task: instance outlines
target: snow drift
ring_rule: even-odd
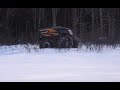
[[[84,46],[80,49],[67,49],[63,50],[49,49],[38,49],[38,46],[30,45],[15,45],[11,46],[0,46],[0,81],[3,82],[29,82],[76,82],[105,82],[103,81],[114,82],[112,81],[119,82],[120,80],[120,49],[119,47],[115,49],[104,47],[102,51],[98,53],[95,51],[88,51]]]

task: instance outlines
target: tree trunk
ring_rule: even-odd
[[[102,8],[100,8],[100,25],[101,29],[100,27],[101,32],[101,36],[103,36],[103,17]]]
[[[57,24],[57,19],[56,21],[58,10],[59,12],[59,8],[52,8],[52,12],[53,20],[53,26],[54,28]]]

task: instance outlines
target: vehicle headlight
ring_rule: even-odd
[[[72,34],[73,36],[73,34],[72,30],[68,30],[71,36]]]

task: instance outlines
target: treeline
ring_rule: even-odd
[[[95,43],[114,44],[118,44],[120,41],[120,8],[0,8],[0,44],[11,44],[30,43],[37,43],[39,39],[40,35],[38,32],[39,29],[56,26],[60,26],[67,27],[73,30],[73,31],[79,39],[80,42],[85,43]]]

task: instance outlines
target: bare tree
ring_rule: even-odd
[[[52,12],[53,20],[53,26],[54,28],[57,24],[56,19],[58,12],[60,9],[61,8],[52,8]]]
[[[100,10],[100,24],[101,30],[100,28],[101,32],[101,36],[103,36],[103,12],[101,7]]]
[[[115,8],[113,9],[114,8],[110,8],[109,11],[108,15],[109,14],[108,18],[109,20],[109,35],[111,40],[113,41],[114,37],[115,27],[114,28],[115,24]]]
[[[45,18],[44,9],[45,8],[39,8],[39,13],[38,17],[39,15],[38,20],[38,29],[40,29],[41,21],[41,20]]]
[[[79,17],[77,17],[77,8],[72,8],[72,14],[73,24],[73,28],[76,35],[77,26],[79,19]]]
[[[38,29],[37,28],[36,20],[37,20],[36,14],[37,12],[36,8],[34,8],[32,9],[33,13],[33,22],[34,30]]]
[[[93,7],[92,9],[92,28],[93,34],[95,31],[95,12]]]

